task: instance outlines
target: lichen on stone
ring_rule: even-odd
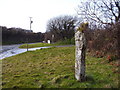
[[[89,24],[88,25],[88,21],[87,23],[81,23],[77,30],[81,32],[82,32],[87,29]]]

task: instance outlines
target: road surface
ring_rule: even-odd
[[[28,50],[26,49],[21,49],[18,47],[22,44],[17,44],[13,45],[3,45],[1,49],[0,47],[0,59],[4,59],[4,58],[16,55],[27,51]],[[30,51],[32,51],[38,49],[45,48],[49,48],[53,46],[48,46],[47,47],[43,47],[31,48],[27,49]],[[60,46],[54,46],[57,47],[68,47],[73,45],[62,45]]]

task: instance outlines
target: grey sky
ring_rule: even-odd
[[[46,24],[49,19],[53,17],[55,17],[61,15],[77,15],[76,11],[75,10],[80,2],[82,0],[0,0],[0,12],[1,10],[0,19],[0,25],[3,26],[11,27],[15,27],[19,28],[18,27],[26,29],[29,29],[29,17],[33,17],[32,20],[33,20],[32,29],[35,32],[45,32],[46,30]]]

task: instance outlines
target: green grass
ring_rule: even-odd
[[[74,55],[75,50],[74,47],[51,47],[53,48],[48,48],[40,50],[33,51],[29,51],[18,55],[3,59],[2,64],[3,62],[2,70],[3,68],[2,76],[3,74],[3,84],[2,82],[3,88],[118,88],[118,73],[114,73],[112,70],[118,68],[114,66],[113,66],[106,62],[104,61],[107,61],[103,58],[97,58],[90,56],[87,53],[86,62],[86,71],[87,81],[83,82],[78,82],[74,77],[74,72],[75,54]]]
[[[67,39],[59,41],[53,44],[45,43],[38,43],[32,44],[28,44],[28,48],[42,47],[50,46],[54,46],[65,45],[74,45],[75,43],[74,38],[70,39]],[[19,47],[20,48],[27,48],[27,44],[24,44]]]
[[[34,44],[28,44],[28,48],[30,48],[41,47],[50,46],[55,46],[59,44],[54,44],[42,43],[36,43]],[[19,47],[20,48],[27,48],[27,44],[24,44]]]

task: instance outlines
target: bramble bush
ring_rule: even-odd
[[[111,58],[113,60],[119,59],[120,51],[120,41],[119,43],[120,39],[120,32],[119,27],[120,29],[120,24],[116,24],[118,25],[112,25],[114,26],[104,28],[104,29],[88,30],[85,32],[86,37],[87,41],[87,47],[88,51],[92,53],[93,55],[94,56],[99,58],[104,56],[111,55],[113,55],[109,57]],[[108,58],[108,57],[106,58],[107,60]]]
[[[75,43],[75,38],[74,37],[70,39],[65,38],[65,40],[61,40],[57,42],[57,44],[62,45],[70,45],[68,44],[74,45]]]

